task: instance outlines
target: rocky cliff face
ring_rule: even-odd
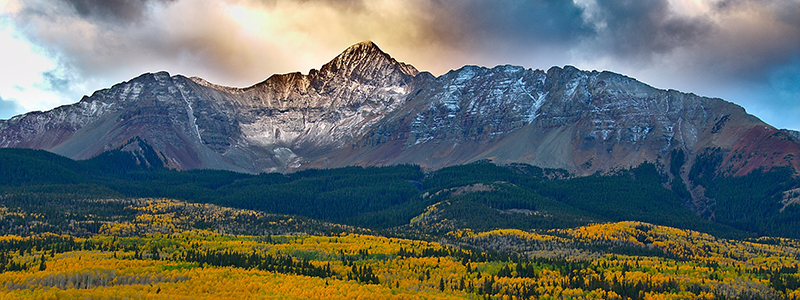
[[[521,162],[547,167],[564,168],[576,174],[588,174],[635,166],[645,161],[668,164],[671,152],[679,149],[686,153],[686,164],[690,166],[697,155],[712,150],[724,156],[720,172],[732,175],[743,175],[757,168],[779,166],[800,167],[798,138],[767,125],[734,104],[671,90],[659,90],[625,76],[609,72],[582,71],[569,66],[542,71],[513,66],[489,68],[467,66],[437,77],[395,60],[369,41],[352,46],[324,66],[305,75],[298,73],[276,75],[248,88],[221,87],[200,79],[159,73],[147,74],[92,94],[77,103],[45,112],[33,112],[0,122],[0,146],[44,149],[77,159],[86,159],[111,149],[119,149],[136,137],[150,144],[169,167],[180,169],[212,168],[248,172],[289,171],[300,168],[411,163],[434,168],[486,159],[501,163]]]

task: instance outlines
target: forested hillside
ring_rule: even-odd
[[[502,228],[535,229],[566,228],[600,222],[632,220],[701,231],[727,237],[781,236],[795,238],[800,236],[796,229],[800,223],[800,204],[782,192],[800,186],[800,182],[785,168],[767,172],[757,171],[742,177],[724,177],[698,167],[690,171],[691,184],[706,186],[705,195],[714,201],[712,213],[700,215],[691,210],[674,183],[670,186],[663,166],[646,163],[634,169],[618,171],[614,174],[572,177],[564,170],[545,169],[523,164],[499,166],[486,162],[450,167],[427,173],[416,166],[404,165],[389,167],[350,167],[337,169],[309,170],[286,174],[275,173],[254,175],[212,170],[176,171],[156,165],[145,165],[141,161],[159,161],[146,157],[155,155],[152,150],[135,153],[112,151],[87,161],[74,161],[43,151],[16,149],[0,149],[0,187],[6,208],[45,209],[57,201],[65,205],[80,199],[131,198],[167,198],[282,214],[294,215],[377,230],[393,230],[414,227],[412,231],[434,235],[460,228],[487,230]]]
[[[154,163],[153,152],[146,148],[138,152],[109,152],[91,160],[75,161],[43,151],[0,149],[0,294],[5,298],[186,298],[283,297],[349,299],[357,296],[378,299],[440,298],[587,299],[800,299],[800,241],[784,237],[797,237],[798,208],[793,195],[780,192],[794,188],[797,182],[781,169],[755,172],[744,177],[725,177],[699,169],[691,169],[689,186],[699,182],[710,188],[704,194],[717,202],[712,219],[691,211],[660,165],[648,164],[613,174],[573,177],[564,170],[544,169],[522,164],[499,166],[484,161],[425,173],[418,166],[362,167],[253,175],[222,171],[174,171]]]

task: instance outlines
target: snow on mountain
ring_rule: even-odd
[[[312,70],[306,75],[299,73],[274,75],[262,82],[246,88],[223,87],[195,77],[171,76],[164,72],[143,75],[92,94],[75,103],[45,112],[33,112],[0,121],[0,146],[44,149],[76,159],[85,159],[126,144],[136,137],[146,142],[161,155],[166,165],[178,169],[212,168],[249,172],[291,171],[300,168],[411,163],[434,168],[486,159],[501,163],[523,163],[568,169],[575,174],[589,174],[635,166],[645,161],[667,163],[670,152],[679,149],[687,153],[689,164],[700,154],[716,149],[724,155],[720,172],[741,176],[757,168],[779,166],[800,167],[796,158],[800,151],[797,137],[778,130],[745,113],[741,107],[725,101],[668,90],[657,89],[617,73],[579,70],[570,66],[536,70],[515,66],[480,67],[466,66],[437,77],[396,60],[370,42],[354,44],[318,70]]]

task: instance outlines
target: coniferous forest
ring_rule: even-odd
[[[4,298],[236,298],[351,298],[586,299],[796,299],[800,297],[800,234],[800,207],[785,193],[800,186],[788,169],[758,170],[741,178],[714,174],[714,152],[701,157],[688,169],[688,182],[674,175],[681,166],[665,166],[655,162],[609,174],[575,177],[564,171],[519,164],[500,166],[484,161],[432,171],[411,165],[311,170],[285,174],[245,174],[214,170],[175,171],[158,164],[158,156],[146,148],[140,153],[110,151],[90,160],[75,161],[43,151],[0,148],[0,291]],[[705,187],[704,198],[714,200],[700,213],[686,197],[698,185]]]

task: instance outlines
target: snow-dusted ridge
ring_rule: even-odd
[[[433,168],[485,159],[501,163],[523,162],[546,167],[564,168],[580,175],[638,165],[645,161],[666,163],[672,151],[683,150],[690,160],[710,148],[723,149],[726,172],[739,174],[758,167],[784,165],[798,166],[799,161],[784,159],[789,155],[799,156],[797,137],[768,126],[732,103],[669,90],[656,89],[632,78],[610,72],[584,71],[569,66],[538,70],[508,65],[493,67],[466,66],[437,77],[394,59],[371,42],[361,42],[348,48],[318,70],[274,75],[247,88],[219,86],[197,77],[171,76],[165,72],[147,74],[96,92],[78,102],[46,112],[32,112],[0,122],[0,146],[44,149],[82,160],[119,147],[137,136],[152,145],[171,167],[180,169],[211,168],[247,172],[290,171],[298,168],[411,163]],[[740,157],[755,157],[759,159],[736,159]]]

